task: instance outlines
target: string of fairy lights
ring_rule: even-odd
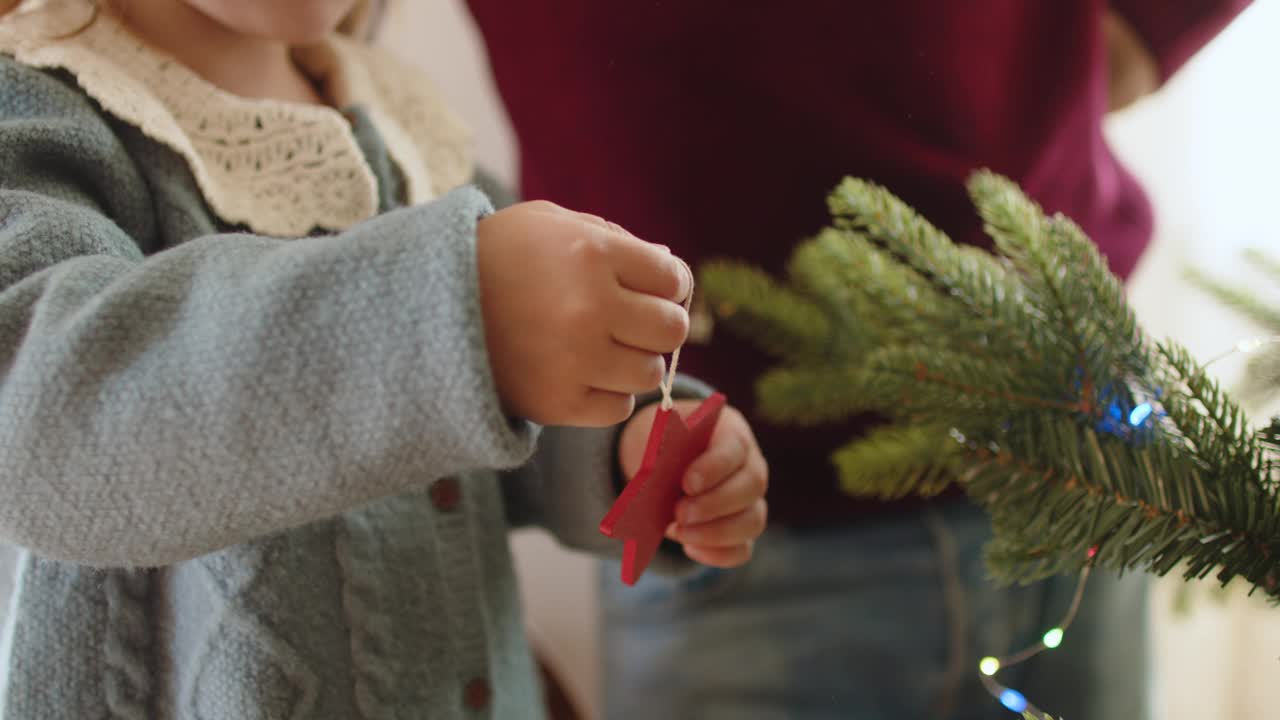
[[[1039,641],[1009,655],[983,657],[978,665],[981,680],[988,693],[1007,709],[1020,715],[1028,713],[1035,717],[1050,717],[1045,711],[1037,707],[1020,691],[999,682],[996,678],[998,673],[1026,662],[1042,653],[1059,647],[1078,612],[1098,548],[1094,546],[1089,549],[1085,565],[1080,574],[1071,604],[1061,621],[1043,634]],[[1280,345],[1280,336],[1250,338],[1239,343],[1229,350],[1213,358],[1206,364],[1206,368],[1230,356],[1251,353],[1266,347]],[[1150,402],[1142,402],[1128,412],[1127,420],[1131,426],[1138,427],[1144,424],[1157,410]]]
[[[1025,662],[1048,650],[1056,649],[1062,642],[1067,631],[1077,615],[1092,566],[1087,564],[1080,574],[1072,601],[1066,614],[1058,624],[1045,632],[1039,642],[1007,656],[988,656],[981,659],[979,666],[981,681],[988,692],[1006,708],[1018,714],[1029,712],[1037,716],[1046,716],[1045,712],[1032,704],[1020,691],[1002,684],[995,679],[997,673]],[[1089,550],[1088,558],[1091,562],[1098,550],[1095,546]]]

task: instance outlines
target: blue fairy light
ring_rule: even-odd
[[[1006,689],[1001,692],[999,699],[1001,703],[1010,710],[1017,713],[1021,713],[1025,711],[1028,705],[1026,698],[1018,691],[1011,689]]]
[[[1153,406],[1149,403],[1142,403],[1134,408],[1129,415],[1129,423],[1135,427],[1143,424],[1151,415],[1153,411]]]

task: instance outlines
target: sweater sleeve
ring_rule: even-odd
[[[108,124],[84,96],[54,77],[0,58],[0,538],[48,557],[91,565],[148,566],[170,563],[337,514],[375,498],[423,486],[434,478],[471,469],[516,467],[533,453],[536,428],[504,417],[489,369],[477,291],[474,231],[491,206],[479,191],[466,187],[427,205],[392,212],[333,236],[288,241],[243,234],[210,235],[149,255],[154,213],[144,181]]]
[[[1176,3],[1165,0],[1110,0],[1111,7],[1128,21],[1143,40],[1157,62],[1162,81],[1166,81],[1197,52],[1220,32],[1250,4],[1251,0],[1182,0]]]
[[[503,491],[510,523],[515,526],[538,525],[545,528],[566,547],[616,559],[621,557],[623,543],[604,536],[599,530],[599,524],[617,498],[625,482],[618,467],[617,446],[620,427],[596,429],[549,427],[543,430],[533,461],[503,477]],[[678,574],[695,567],[678,545],[665,540],[662,550],[651,563],[655,571],[667,574]],[[708,386],[692,378],[678,376],[672,395],[679,399],[704,399],[713,392]],[[638,398],[637,408],[658,401],[658,393]]]

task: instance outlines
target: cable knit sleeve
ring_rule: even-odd
[[[170,563],[336,514],[381,496],[420,487],[436,477],[472,469],[515,467],[528,460],[537,430],[503,416],[488,366],[475,277],[474,230],[491,205],[478,190],[466,187],[427,205],[391,212],[334,236],[288,241],[243,234],[212,235],[152,254],[154,213],[146,184],[107,122],[85,96],[57,78],[0,58],[0,538],[48,557],[93,565],[149,566]]]
[[[1165,0],[1111,0],[1111,6],[1133,26],[1157,61],[1162,80],[1166,80],[1185,64],[1189,59],[1228,25],[1232,20],[1250,4],[1251,0],[1180,0],[1176,3]]]

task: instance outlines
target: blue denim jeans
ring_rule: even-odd
[[[602,578],[604,681],[606,720],[1007,720],[1015,717],[986,692],[979,681],[978,659],[1022,649],[1060,621],[1069,606],[1078,578],[1058,578],[1028,586],[998,587],[988,579],[981,551],[991,532],[983,512],[957,500],[919,512],[869,520],[841,528],[809,531],[771,530],[758,544],[755,560],[746,567],[729,571],[706,569],[680,580],[647,573],[633,589],[619,583],[617,565],[605,565]],[[1093,573],[1079,613],[1059,648],[998,674],[999,681],[1021,691],[1040,708],[1066,720],[1144,720],[1149,717],[1147,581],[1143,576]]]

